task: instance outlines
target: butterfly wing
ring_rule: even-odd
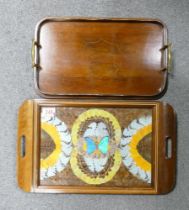
[[[86,147],[87,154],[91,154],[92,153],[96,150],[96,146],[94,141],[92,141],[94,140],[89,137],[85,137],[86,145],[87,143],[87,149]]]
[[[109,151],[108,150],[109,136],[106,136],[102,138],[98,146],[98,148],[101,152],[101,153],[105,154]]]

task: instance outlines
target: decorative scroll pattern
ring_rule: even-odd
[[[152,132],[152,120],[151,116],[144,116],[140,118],[133,120],[130,125],[126,128],[124,129],[123,134],[121,141],[121,153],[123,161],[124,164],[133,175],[136,176],[144,181],[148,183],[151,183],[151,164],[141,156],[137,149],[137,145],[143,140],[143,138]]]
[[[69,132],[65,123],[61,121],[56,117],[51,117],[42,117],[41,120],[41,129],[47,133],[51,138],[54,142],[55,146],[55,148],[49,156],[44,159],[41,158],[40,163],[41,168],[40,173],[40,179],[42,180],[49,177],[54,176],[57,174],[55,173],[61,172],[65,168],[68,163],[69,162],[72,149],[71,137]]]

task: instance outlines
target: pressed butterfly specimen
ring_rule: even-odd
[[[91,137],[87,137],[83,138],[85,139],[84,149],[87,153],[89,155],[97,151],[97,150],[101,152],[101,153],[105,155],[105,153],[106,155],[108,151],[109,137],[110,136],[106,136],[102,138],[101,138],[97,144],[96,141],[98,139],[95,139]]]

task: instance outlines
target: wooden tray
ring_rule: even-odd
[[[100,97],[104,96],[114,98],[128,97],[133,98],[149,98],[161,96],[166,91],[167,75],[171,56],[167,36],[167,28],[161,21],[153,19],[107,19],[85,18],[46,18],[39,22],[36,27],[35,36],[33,44],[33,60],[35,87],[37,91],[42,97],[49,98],[84,97]]]
[[[95,193],[118,194],[162,194],[170,192],[173,188],[175,183],[176,151],[176,123],[175,114],[171,106],[164,103],[152,101],[137,101],[97,100],[47,100],[31,100],[25,101],[19,109],[18,124],[17,159],[17,178],[19,187],[25,191],[30,192],[69,193]]]

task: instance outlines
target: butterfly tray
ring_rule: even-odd
[[[80,18],[45,18],[37,24],[32,47],[32,59],[34,74],[34,82],[37,93],[45,99],[26,100],[19,109],[18,122],[17,157],[17,179],[19,187],[25,191],[30,192],[61,193],[94,193],[117,194],[162,194],[170,192],[174,188],[176,172],[176,118],[173,108],[168,104],[151,100],[162,96],[166,90],[171,57],[170,48],[167,37],[167,29],[161,21],[152,19],[112,19]]]
[[[88,101],[54,100],[42,99],[40,100],[29,100],[23,103],[19,111],[18,131],[17,164],[17,170],[18,184],[23,190],[33,192],[76,193],[104,193],[127,194],[156,194],[167,193],[173,188],[175,181],[175,154],[176,140],[175,115],[171,106],[164,103],[147,101],[149,102],[104,101]]]

